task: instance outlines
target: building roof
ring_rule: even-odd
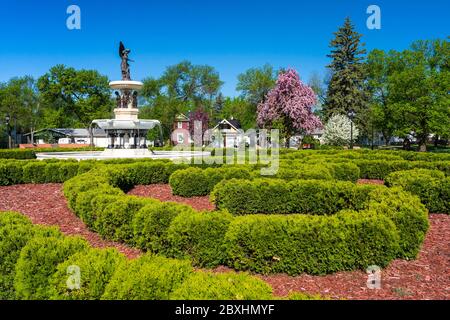
[[[226,123],[230,125],[233,129],[237,130],[241,129],[241,125],[239,121],[233,118],[229,119],[224,119],[218,122],[216,126],[213,129],[213,130],[219,127],[220,124],[226,124]]]
[[[188,116],[187,116],[183,114],[178,114],[177,116],[176,114],[175,120],[178,121],[189,121],[189,120]]]
[[[38,135],[43,132],[49,131],[55,134],[68,137],[79,138],[89,137],[89,133],[87,129],[81,128],[45,128],[47,129],[43,129],[33,132],[34,135]],[[94,129],[93,130],[93,136],[96,137],[106,137],[106,132],[102,129],[96,128]],[[25,136],[30,135],[32,134],[30,133],[26,134],[25,135]]]

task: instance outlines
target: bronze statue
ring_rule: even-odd
[[[131,80],[130,73],[129,61],[130,61],[134,62],[132,60],[128,58],[128,56],[131,51],[130,49],[126,49],[124,45],[121,40],[119,47],[119,55],[122,59],[121,64],[122,80]]]
[[[117,108],[121,108],[122,106],[122,100],[120,95],[118,91],[115,91],[116,99],[116,106]]]
[[[138,92],[136,91],[134,91],[132,97],[132,107],[134,108],[138,108]]]

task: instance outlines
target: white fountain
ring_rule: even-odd
[[[128,158],[159,158],[166,159],[187,158],[205,156],[210,156],[210,152],[192,151],[150,151],[146,143],[146,138],[148,131],[157,127],[162,141],[162,130],[160,121],[156,120],[147,120],[138,118],[139,111],[138,106],[138,92],[143,88],[143,83],[138,81],[131,81],[128,56],[131,50],[125,48],[122,42],[120,42],[119,53],[122,60],[121,66],[122,72],[122,80],[109,82],[109,86],[115,91],[116,101],[116,108],[114,109],[115,119],[97,119],[92,121],[91,129],[96,126],[104,130],[108,138],[108,148],[100,152],[91,151],[83,152],[56,152],[38,153],[36,158],[41,159],[55,158],[64,159],[97,159]]]

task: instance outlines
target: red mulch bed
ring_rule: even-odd
[[[366,285],[367,274],[361,271],[341,272],[330,275],[320,276],[301,275],[294,277],[283,275],[260,276],[273,286],[275,295],[283,296],[292,291],[303,291],[309,293],[319,293],[334,298],[359,299],[450,299],[450,216],[443,214],[429,214],[430,227],[418,259],[412,261],[400,260],[395,260],[386,268],[381,271],[381,289],[368,289]]]
[[[26,215],[31,219],[33,223],[43,225],[57,225],[65,235],[79,235],[85,237],[93,247],[114,247],[131,259],[141,254],[140,250],[128,247],[126,245],[110,241],[103,240],[97,233],[91,232],[79,218],[68,208],[66,200],[62,192],[62,184],[31,184],[25,185],[4,186],[0,187],[0,211],[16,211]]]
[[[418,259],[413,261],[397,260],[393,261],[386,269],[382,270],[382,278],[381,289],[370,289],[366,287],[367,275],[362,271],[341,272],[330,275],[322,276],[301,275],[294,277],[282,274],[266,276],[258,275],[273,287],[275,296],[284,296],[293,291],[300,291],[313,294],[318,293],[336,299],[450,299],[450,216],[442,214],[430,214],[430,228]],[[65,234],[77,234],[86,238],[94,247],[115,247],[131,258],[139,255],[140,251],[121,244],[103,240],[96,234],[89,231],[79,218],[71,212],[62,193],[62,186],[58,184],[47,184],[43,185],[23,185],[0,187],[0,210],[12,210],[21,212],[29,216],[34,223],[48,225],[58,225]],[[185,198],[173,196],[169,186],[137,186],[130,194],[155,197],[163,201],[176,201],[189,204],[200,210],[212,210],[213,206],[206,197]],[[231,270],[226,267],[215,268],[215,272],[225,272]]]
[[[144,185],[134,186],[136,187],[127,193],[133,195],[145,197],[151,197],[157,199],[161,201],[170,201],[174,202],[183,203],[191,206],[195,209],[200,211],[204,210],[213,211],[215,208],[213,204],[209,201],[209,196],[198,196],[189,198],[185,198],[180,196],[173,195],[170,185],[164,184],[156,184],[152,185]]]
[[[372,179],[359,179],[357,182],[357,184],[369,184],[378,185],[382,185],[384,184],[384,180]]]

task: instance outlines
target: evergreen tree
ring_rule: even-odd
[[[327,96],[323,110],[326,121],[334,114],[346,114],[351,109],[356,110],[356,117],[355,121],[359,124],[360,128],[366,128],[365,124],[367,115],[367,96],[365,88],[365,74],[364,69],[363,56],[366,52],[363,44],[361,40],[362,35],[356,32],[350,19],[346,18],[344,25],[335,33],[335,38],[331,41],[330,46],[332,49],[328,57],[332,59],[331,64],[327,66],[331,72],[331,78],[328,85]]]

